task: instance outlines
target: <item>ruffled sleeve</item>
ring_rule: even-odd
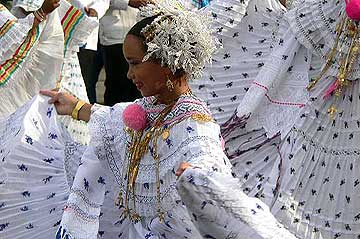
[[[324,56],[330,48],[334,45],[336,36],[335,29],[336,31],[336,25],[342,20],[342,16],[344,13],[345,6],[345,1],[332,0],[326,1],[305,0],[302,4],[300,4],[285,15],[285,19],[289,24],[298,41],[307,48],[312,50],[316,54],[320,56]]]
[[[89,145],[82,158],[72,186],[69,198],[66,205],[59,230],[56,238],[74,238],[78,239],[83,238],[97,238],[99,226],[99,218],[101,207],[103,203],[105,194],[105,190],[112,186],[114,179],[110,176],[109,169],[106,165],[109,160],[117,158],[115,147],[123,135],[122,134],[123,126],[121,116],[123,110],[127,104],[118,104],[114,107],[99,107],[92,113],[89,125],[92,137]]]
[[[124,128],[124,124],[122,120],[122,113],[124,110],[130,103],[120,103],[112,107],[100,107],[92,113],[89,123],[91,138],[90,145],[96,148],[99,160],[103,163],[105,168],[109,169],[107,165],[108,165],[109,160],[113,160],[117,159],[118,160],[124,157],[120,154],[120,150],[116,146],[120,144],[125,140],[126,134]]]
[[[297,238],[284,228],[274,217],[267,206],[260,199],[248,197],[239,186],[239,181],[230,175],[223,174],[216,172],[209,172],[199,169],[190,169],[185,171],[178,181],[177,187],[184,203],[192,215],[195,223],[204,238],[236,238],[240,236],[245,239],[295,239]]]
[[[61,21],[64,33],[64,51],[65,51],[64,55],[71,50],[78,51],[79,47],[80,46],[86,43],[86,41],[95,28],[98,26],[98,22],[95,18],[88,17],[79,9],[73,6],[67,1],[61,1],[61,4],[58,10]]]
[[[175,136],[184,139],[189,142],[183,150],[184,161],[190,164],[194,167],[198,167],[206,170],[219,172],[229,174],[231,173],[231,163],[227,158],[223,151],[222,142],[222,138],[220,132],[220,127],[216,124],[212,122],[200,122],[195,120],[190,117],[181,125],[181,129],[182,133],[176,129]]]
[[[0,116],[6,116],[13,112],[31,98],[38,93],[41,88],[53,88],[57,79],[59,79],[63,58],[63,43],[64,39],[58,14],[55,11],[49,15],[45,21],[35,28],[29,31],[30,27],[26,30],[25,26],[22,28],[25,35],[22,41],[9,40],[12,34],[21,34],[21,31],[12,32],[6,32],[4,36],[0,38],[0,44],[6,44],[11,43],[11,47],[5,46],[0,46],[0,52],[4,49],[11,49],[1,56],[0,65],[1,76],[0,77],[0,94],[1,98],[0,107]],[[33,18],[30,13],[28,20]]]
[[[0,4],[0,48],[1,62],[7,59],[14,54],[19,44],[24,41],[28,34],[28,33],[32,27],[34,19],[34,14],[29,14],[26,18],[18,19],[11,14],[4,6]]]

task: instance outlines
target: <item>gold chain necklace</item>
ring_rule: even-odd
[[[155,133],[162,127],[162,123],[166,116],[170,113],[174,106],[176,102],[174,102],[162,110],[152,126],[143,138],[144,131],[137,132],[130,129],[126,129],[131,136],[131,143],[128,148],[128,160],[127,177],[127,181],[125,199],[125,206],[123,202],[124,200],[121,190],[119,193],[116,205],[120,207],[124,206],[125,208],[122,215],[123,217],[127,217],[133,222],[137,222],[141,220],[140,215],[136,211],[136,206],[135,197],[136,187],[135,182],[137,178],[138,173],[141,160],[149,149],[149,144],[151,140],[157,141],[157,137],[153,137]],[[160,190],[159,161],[159,156],[154,157],[154,155],[152,155],[156,161],[157,187],[157,194],[158,204],[161,200]],[[158,206],[158,215],[161,222],[163,219],[163,214],[160,210],[160,203]],[[130,209],[129,205],[130,199],[130,194],[132,194],[133,205],[133,209]]]
[[[345,88],[349,83],[349,78],[351,74],[353,67],[358,55],[360,49],[359,28],[354,21],[345,16],[344,16],[341,22],[337,26],[336,31],[337,35],[334,46],[327,56],[327,60],[325,65],[318,77],[317,77],[308,85],[307,89],[312,90],[319,81],[324,77],[326,73],[335,62],[335,57],[339,47],[340,37],[344,35],[344,39],[341,45],[339,50],[341,58],[339,63],[340,65],[336,80],[330,87],[326,94],[330,95],[334,92],[335,97],[339,98],[342,94]],[[331,119],[334,118],[338,110],[334,104],[328,109],[328,113]],[[345,55],[343,52],[344,42],[349,39],[350,41],[350,45]]]

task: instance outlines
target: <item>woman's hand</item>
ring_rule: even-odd
[[[50,101],[49,99],[49,104],[54,104],[58,114],[61,115],[71,115],[72,112],[76,105],[78,101],[78,99],[71,95],[63,92],[59,92],[54,90],[42,90],[41,89],[40,94],[51,97]]]
[[[86,7],[84,7],[84,10],[87,15],[87,16],[92,17],[98,17],[98,14],[96,10],[92,8]]]
[[[45,0],[42,5],[41,8],[42,10],[46,15],[50,13],[56,9],[56,8],[60,6],[60,0]]]
[[[175,173],[176,176],[179,177],[183,174],[186,169],[191,168],[192,168],[192,165],[186,162],[181,162],[179,166]]]
[[[286,6],[286,0],[280,0],[280,2],[285,8]]]
[[[132,7],[137,8],[145,6],[148,4],[154,2],[151,0],[129,0],[129,1],[128,5]]]

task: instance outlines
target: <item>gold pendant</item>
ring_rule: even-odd
[[[165,216],[164,212],[158,212],[158,214],[159,222],[162,223],[164,222]]]
[[[328,109],[328,114],[329,114],[331,119],[334,119],[335,115],[337,112],[337,110],[335,106],[333,106]]]
[[[115,205],[119,207],[120,208],[123,204],[123,200],[122,193],[120,192],[117,198]]]
[[[191,115],[191,118],[196,121],[203,123],[210,122],[212,121],[212,117],[208,115],[204,114],[196,113],[198,114],[195,114]]]
[[[170,130],[169,129],[165,129],[162,134],[162,138],[165,142],[170,136]]]
[[[141,220],[141,218],[139,214],[135,213],[130,216],[130,220],[134,223],[140,222]]]

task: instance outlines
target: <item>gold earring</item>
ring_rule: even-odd
[[[171,81],[169,77],[167,77],[166,85],[169,91],[172,92],[174,90],[174,86],[172,81]]]

